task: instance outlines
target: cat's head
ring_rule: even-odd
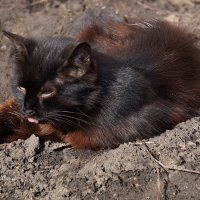
[[[84,120],[84,112],[93,108],[96,102],[100,91],[97,82],[97,71],[91,48],[89,44],[84,42],[80,43],[71,39],[63,38],[42,38],[44,39],[27,38],[8,32],[4,31],[4,35],[9,38],[13,45],[13,49],[11,52],[11,57],[14,58],[15,70],[15,74],[16,74],[14,87],[15,87],[17,96],[22,107],[22,110],[27,118],[31,122],[49,122],[61,128],[68,128],[67,124],[74,125]]]

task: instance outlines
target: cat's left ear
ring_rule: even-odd
[[[95,66],[92,66],[93,62],[92,64],[91,49],[91,48],[89,44],[85,42],[78,44],[75,48],[71,54],[68,59],[68,65],[72,67],[70,71],[70,75],[76,77],[80,77],[82,76],[92,69]]]
[[[29,40],[23,37],[13,33],[3,30],[2,29],[3,34],[11,41],[14,47],[14,52],[13,52],[18,60],[23,61],[28,57],[28,53],[27,46],[29,42]]]

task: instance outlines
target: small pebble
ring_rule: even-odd
[[[2,45],[0,48],[1,51],[6,51],[7,47],[6,45]]]
[[[190,141],[186,144],[189,144],[187,145],[193,148],[196,148],[196,144],[194,142]]]

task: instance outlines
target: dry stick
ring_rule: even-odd
[[[160,176],[160,172],[158,166],[156,168],[157,174],[158,176],[157,177],[157,181],[158,195],[158,200],[160,200],[162,195],[161,191],[161,187]]]
[[[139,145],[148,144],[152,144],[154,142],[148,141],[137,141],[139,142],[135,142],[132,144],[139,146]]]
[[[137,4],[145,8],[146,9],[158,11],[159,9],[156,8],[146,4],[144,4],[138,1]]]
[[[157,164],[159,165],[168,172],[168,170],[180,171],[185,172],[196,174],[200,175],[200,171],[192,170],[188,169],[184,169],[176,167],[173,167],[167,166],[163,164],[155,158],[153,154],[151,152],[147,144],[145,143],[142,144],[146,147],[146,148],[150,155]]]
[[[0,45],[2,41],[2,28],[1,19],[0,22],[0,36],[1,34],[0,41]]]
[[[30,7],[40,4],[48,2],[48,0],[38,0],[40,1],[33,2],[26,6],[26,7]]]
[[[70,150],[75,148],[70,145],[72,144],[67,143],[66,145],[59,147],[58,147],[52,150],[55,151],[60,151],[66,149]]]

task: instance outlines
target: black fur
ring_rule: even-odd
[[[78,130],[88,130],[88,134],[93,130],[96,134],[96,147],[113,147],[125,142],[132,141],[138,138],[146,138],[159,134],[167,129],[171,129],[176,124],[198,114],[200,95],[200,54],[192,35],[179,28],[164,21],[151,20],[133,25],[111,22],[104,22],[103,26],[94,23],[81,32],[78,37],[72,38],[59,37],[38,39],[34,38],[23,38],[5,31],[5,35],[14,41],[14,50],[12,54],[15,58],[17,78],[17,86],[25,87],[26,93],[23,99],[24,111],[29,118],[27,110],[33,111],[31,117],[38,119],[42,123],[50,122],[54,126],[66,134]],[[53,95],[49,98],[41,98],[41,94],[53,91]]]

